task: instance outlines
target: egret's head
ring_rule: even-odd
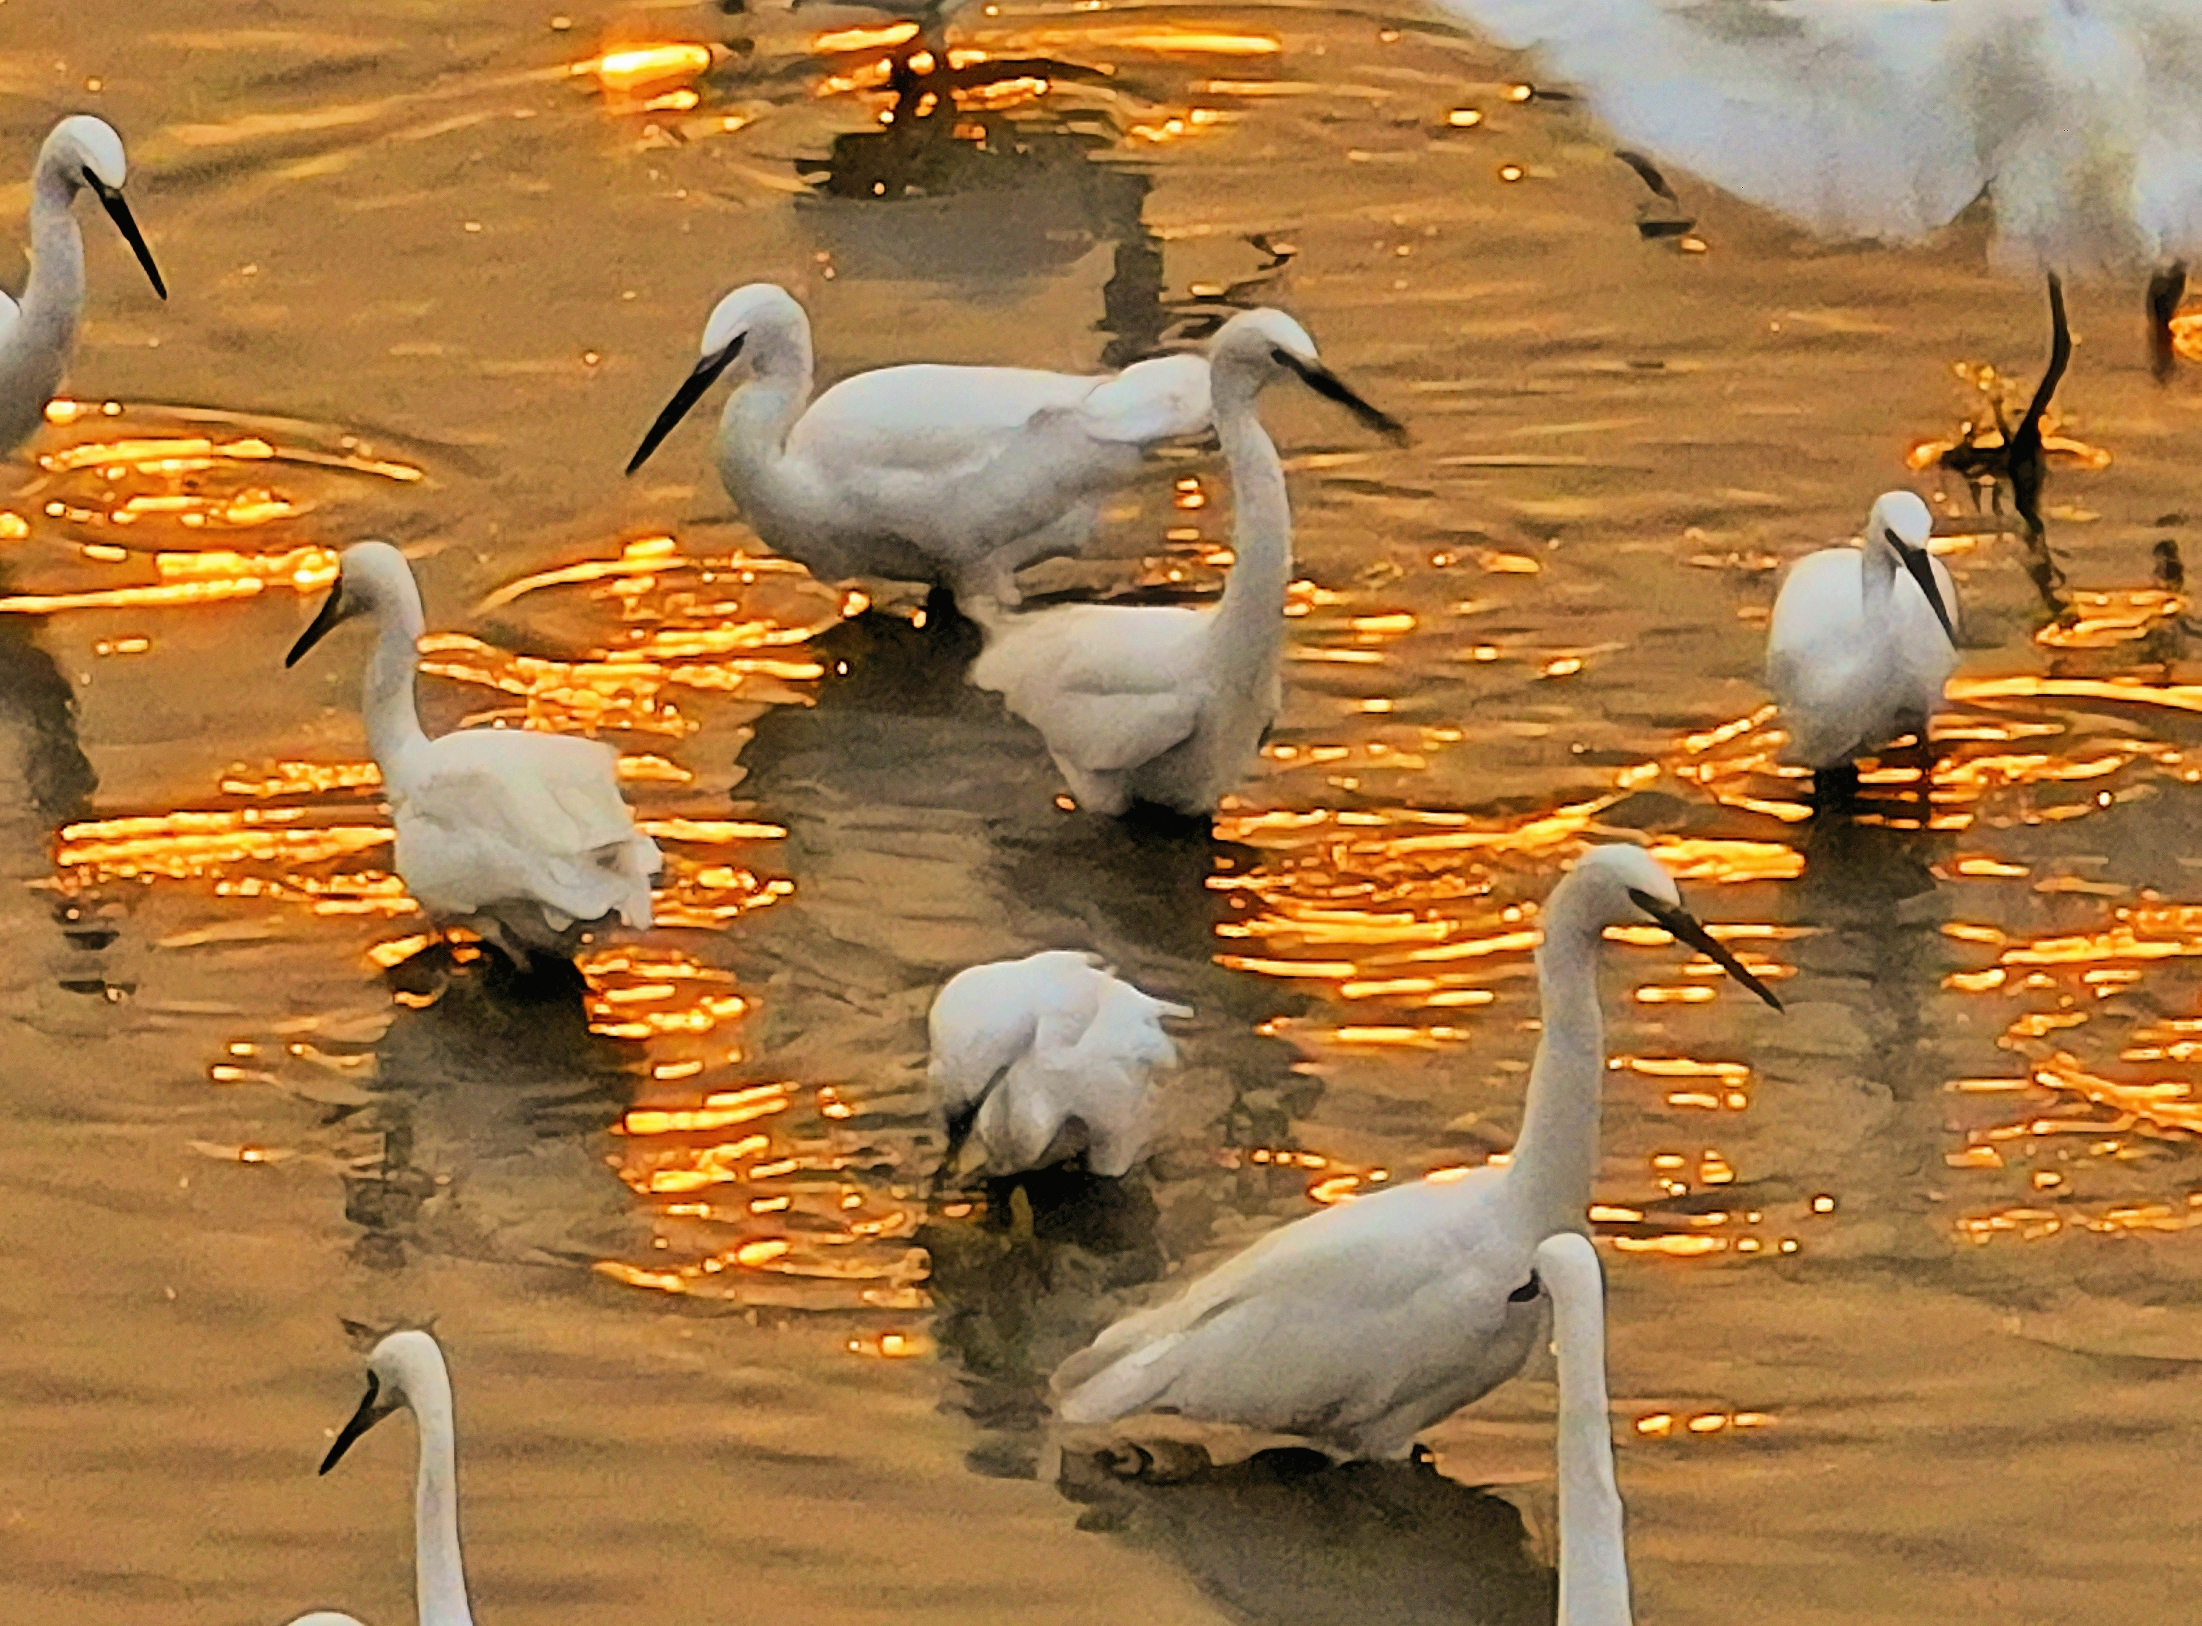
[[[411,1329],[394,1332],[379,1341],[369,1356],[365,1396],[334,1441],[318,1472],[325,1474],[345,1455],[351,1445],[383,1419],[423,1398],[421,1391],[431,1385],[447,1393],[448,1381],[440,1348],[429,1332]]]
[[[779,285],[756,282],[734,290],[721,299],[707,319],[697,364],[649,429],[627,467],[627,474],[635,472],[710,387],[730,371],[738,376],[757,367],[763,358],[759,352],[770,349],[784,356],[791,345],[806,371],[808,363],[807,319],[799,303]]]
[[[127,166],[123,141],[113,127],[96,116],[81,114],[61,119],[49,136],[44,150],[64,171],[73,182],[119,191],[126,182]]]
[[[313,621],[286,655],[285,667],[293,666],[334,628],[356,617],[418,604],[418,591],[408,562],[397,548],[387,542],[367,541],[348,547],[340,556],[339,575]]]
[[[1932,515],[1925,502],[1912,492],[1900,490],[1886,493],[1876,500],[1868,519],[1865,540],[1867,547],[1887,550],[1919,586],[1953,646],[1956,641],[1953,622],[1934,572],[1928,546],[1933,528]]]
[[[1263,308],[1240,313],[1225,324],[1210,343],[1211,366],[1218,374],[1239,373],[1257,390],[1280,377],[1293,376],[1321,395],[1344,406],[1363,422],[1399,445],[1407,441],[1407,430],[1395,418],[1368,402],[1323,364],[1312,339],[1300,324],[1279,310]]]
[[[42,148],[40,168],[52,168],[72,191],[85,187],[93,191],[134,253],[160,298],[167,298],[164,281],[122,194],[128,170],[122,138],[108,123],[92,115],[72,115],[56,125]]]
[[[1655,924],[1679,941],[1709,957],[1770,1006],[1781,1010],[1780,1000],[1683,906],[1677,885],[1666,869],[1643,848],[1618,843],[1594,848],[1579,861],[1554,894],[1549,910],[1553,931],[1566,925],[1595,934],[1609,926]]]

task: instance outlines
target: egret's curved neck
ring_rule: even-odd
[[[1592,1261],[1580,1277],[1572,1270],[1548,1274],[1545,1281],[1554,1301],[1559,1388],[1558,1466],[1560,1540],[1558,1626],[1630,1626],[1631,1618],[1623,1507],[1615,1478],[1605,1368],[1603,1302]]]
[[[415,690],[419,640],[426,626],[418,592],[408,574],[402,582],[389,584],[374,611],[377,641],[365,671],[362,706],[371,754],[381,768],[386,786],[402,791],[408,759],[427,740],[418,718]]]
[[[738,487],[737,495],[773,507],[786,507],[799,480],[784,458],[787,437],[811,400],[815,363],[808,323],[798,306],[775,319],[754,324],[745,343],[752,376],[732,392],[722,414],[718,451],[729,485]]]
[[[1257,381],[1234,370],[1218,369],[1212,377],[1216,425],[1230,475],[1234,508],[1234,560],[1216,617],[1223,650],[1256,677],[1268,673],[1284,640],[1284,612],[1292,571],[1292,523],[1287,488],[1280,459],[1256,412]]]
[[[76,190],[59,161],[43,155],[33,176],[30,214],[31,244],[30,273],[23,300],[21,321],[27,333],[45,347],[65,350],[72,340],[85,300],[86,277],[83,238],[72,207]]]
[[[408,1380],[407,1399],[415,1415],[419,1437],[419,1462],[416,1487],[416,1590],[420,1626],[472,1626],[458,1530],[454,1412],[448,1377],[440,1368]]]
[[[1597,982],[1599,928],[1575,916],[1558,897],[1536,958],[1540,989],[1542,1032],[1527,1091],[1524,1121],[1508,1173],[1535,1237],[1584,1226],[1598,1159],[1604,1050]]]

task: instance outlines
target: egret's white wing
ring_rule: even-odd
[[[1138,362],[1112,378],[1098,380],[1074,409],[1080,427],[1093,439],[1142,445],[1203,432],[1212,425],[1209,364],[1204,356],[1179,354]]]
[[[1034,1045],[1038,1019],[1050,1012],[1074,1013],[1083,1020],[1092,1014],[1099,987],[1106,979],[1090,954],[1058,950],[1039,953],[1017,961],[992,962],[960,971],[941,990],[929,1012],[930,1075],[951,1115],[963,1109],[1005,1068]]]
[[[1118,772],[1151,760],[1194,732],[1207,689],[1198,658],[1209,615],[1203,611],[1164,606],[1062,606],[1002,622],[970,673],[970,682],[1002,693],[1010,708],[1042,731],[1054,753],[1092,772]]]
[[[1758,204],[1787,213],[1830,235],[1915,239],[1947,223],[1981,192],[1993,174],[1988,151],[2004,122],[2030,118],[2024,80],[1985,71],[1982,44],[2019,30],[2028,18],[2014,0],[1441,0],[1447,9],[1511,47],[1537,50],[1557,76],[1579,86],[1598,115],[1622,137]]]
[[[1508,1297],[1527,1277],[1526,1259],[1483,1230],[1501,1175],[1479,1171],[1465,1182],[1404,1186],[1325,1211],[1277,1230],[1192,1284],[1179,1298],[1122,1320],[1062,1367],[1053,1379],[1063,1417],[1072,1423],[1102,1423],[1144,1410],[1168,1409],[1291,1432],[1322,1432],[1385,1412],[1404,1398],[1437,1387],[1500,1331]]]
[[[915,364],[862,372],[828,389],[800,418],[787,439],[787,454],[836,471],[870,470],[883,479],[912,475],[947,477],[980,471],[1043,410],[1075,408],[1095,387],[1097,378],[1024,369]]]

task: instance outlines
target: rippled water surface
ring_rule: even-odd
[[[2005,391],[2022,400],[2048,344],[2038,290],[1984,270],[1977,221],[1912,254],[1825,248],[1679,177],[1680,209],[1655,200],[1572,102],[1520,84],[1525,67],[1418,14],[1122,5],[972,6],[946,25],[847,9],[205,0],[185,8],[13,0],[0,10],[0,153],[21,173],[57,112],[95,108],[129,137],[134,201],[175,294],[160,307],[88,205],[94,298],[65,403],[8,475],[0,529],[0,1003],[8,1055],[0,1132],[0,1615],[14,1622],[278,1621],[316,1603],[411,1619],[407,1431],[383,1430],[326,1481],[311,1472],[358,1383],[343,1326],[436,1318],[459,1382],[469,1556],[485,1621],[1525,1621],[1550,1618],[1551,1385],[1537,1369],[1434,1432],[1434,1469],[1191,1468],[1161,1449],[1141,1480],[1051,1457],[1044,1377],[1110,1317],[1314,1205],[1505,1149],[1534,1045],[1537,904],[1586,841],[1634,832],[1791,1008],[1777,1018],[1651,933],[1609,952],[1613,1049],[1597,1221],[1611,1273],[1616,1426],[1643,1621],[2121,1621],[2191,1615],[2202,1273],[2202,989],[2202,694],[2154,548],[2191,543],[2202,384],[2152,385],[2131,289],[2080,290],[2048,509],[2072,609],[2049,623],[2013,537],[1933,455]],[[1416,439],[1394,450],[1313,399],[1271,396],[1299,521],[1286,708],[1262,768],[1207,836],[1066,812],[1036,738],[960,679],[974,636],[903,586],[826,587],[760,549],[707,471],[701,423],[619,477],[723,289],[777,279],[813,310],[823,378],[909,358],[1097,367],[1202,338],[1234,304],[1282,303]],[[281,670],[342,544],[379,534],[413,556],[430,606],[421,700],[432,729],[496,723],[599,733],[669,864],[655,932],[596,947],[569,986],[514,990],[467,950],[431,948],[397,881],[356,710],[357,634]],[[1154,1164],[1124,1191],[1053,1181],[998,1206],[933,1200],[922,1014],[954,969],[1051,946],[1097,949],[1153,993],[1195,1006]],[[1965,608],[1966,660],[1934,748],[1870,771],[1856,818],[1809,820],[1755,675],[1778,566],[1848,534],[1878,490],[1910,479],[1935,496]],[[1229,492],[1214,458],[1187,447],[1109,511],[1106,558],[1034,572],[1034,590],[1200,596],[1227,565]]]

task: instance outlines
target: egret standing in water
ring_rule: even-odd
[[[944,582],[961,598],[977,595],[1015,604],[1015,571],[1040,560],[1077,553],[1089,542],[1103,497],[1139,471],[1149,446],[1205,431],[1210,423],[1209,362],[1198,355],[1174,355],[1143,361],[1115,375],[1076,375],[1005,367],[902,365],[856,374],[813,400],[813,350],[807,313],[786,290],[759,282],[722,298],[705,327],[701,359],[647,432],[626,470],[633,474],[722,375],[737,380],[722,417],[715,449],[721,480],[766,544],[828,582],[861,576]]]
[[[46,407],[60,385],[72,351],[86,296],[84,244],[72,207],[79,190],[93,191],[135,254],[159,297],[167,299],[165,284],[121,191],[127,174],[124,146],[116,130],[95,116],[77,115],[60,120],[42,145],[31,182],[29,279],[21,303],[0,292],[0,454],[20,446],[41,424]]]
[[[1152,998],[1106,971],[1093,955],[1048,950],[1022,959],[970,967],[952,978],[937,997],[929,1015],[932,1076],[950,1129],[941,1168],[950,1175],[967,1138],[984,1148],[988,1175],[1002,1177],[1043,1168],[1083,1154],[1089,1173],[1120,1179],[1146,1154],[1152,1135],[1152,1070],[1176,1064],[1176,1048],[1159,1023],[1162,1016],[1191,1017],[1191,1009]]]
[[[1673,878],[1642,849],[1617,845],[1594,848],[1554,890],[1546,908],[1538,968],[1543,1025],[1514,1156],[1506,1165],[1450,1172],[1341,1203],[1276,1230],[1193,1283],[1178,1299],[1121,1320],[1055,1374],[1060,1416],[1072,1424],[1101,1424],[1142,1412],[1166,1412],[1303,1437],[1341,1456],[1406,1458],[1417,1434],[1517,1373],[1543,1325],[1534,1257],[1546,1237],[1584,1227],[1598,1158],[1601,1091],[1606,1068],[1597,984],[1599,945],[1608,926],[1652,922],[1711,958],[1772,1007],[1780,1002],[1682,906]]]
[[[339,623],[363,614],[374,622],[378,637],[366,671],[363,700],[368,742],[394,815],[396,872],[433,923],[466,925],[525,968],[533,954],[570,955],[586,930],[615,918],[639,930],[652,924],[651,882],[661,866],[658,848],[636,829],[619,787],[616,752],[600,742],[526,730],[467,730],[430,740],[419,723],[415,694],[418,641],[425,627],[421,598],[408,561],[387,542],[364,542],[344,550],[339,581],[285,659],[291,667]]]
[[[1262,308],[1232,317],[1211,344],[1211,389],[1234,502],[1233,564],[1220,602],[1208,607],[1069,605],[1008,617],[977,609],[988,645],[971,669],[970,682],[1001,693],[1009,710],[1035,726],[1081,807],[1114,816],[1139,801],[1205,816],[1247,773],[1280,703],[1279,666],[1285,638],[1285,602],[1292,571],[1291,513],[1282,465],[1255,409],[1259,392],[1277,378],[1296,377],[1397,441],[1406,438],[1402,427],[1327,371],[1305,329],[1281,312]]]
[[[1784,579],[1771,616],[1765,670],[1790,738],[1785,758],[1817,770],[1838,768],[1908,732],[1922,740],[1958,660],[1953,615],[1958,601],[1949,572],[1927,549],[1933,521],[1925,502],[1909,491],[1891,491],[1876,500],[1860,547],[1825,548],[1799,560]]]
[[[415,1514],[416,1586],[419,1626],[472,1626],[458,1526],[453,1395],[447,1367],[438,1342],[426,1331],[404,1330],[385,1336],[370,1353],[365,1396],[328,1451],[319,1471],[326,1475],[367,1431],[400,1408],[413,1411],[418,1437]],[[360,1626],[351,1616],[316,1611],[293,1622],[291,1626]]]
[[[1558,1373],[1559,1592],[1557,1626],[1631,1626],[1630,1586],[1625,1541],[1625,1516],[1615,1477],[1605,1362],[1605,1299],[1602,1272],[1593,1243],[1577,1232],[1564,1232],[1548,1238],[1535,1251],[1535,1272],[1552,1304]]]
[[[1824,235],[1913,241],[1947,224],[1985,191],[1995,204],[1998,260],[2036,273],[2151,275],[2146,308],[2158,376],[2171,367],[2170,319],[2184,288],[2187,262],[2202,251],[2202,11],[2189,0],[1631,0],[1442,0],[1445,7],[1509,47],[1536,50],[1557,75],[1582,87],[1596,113],[1618,134],[1757,204],[1788,214]]]

